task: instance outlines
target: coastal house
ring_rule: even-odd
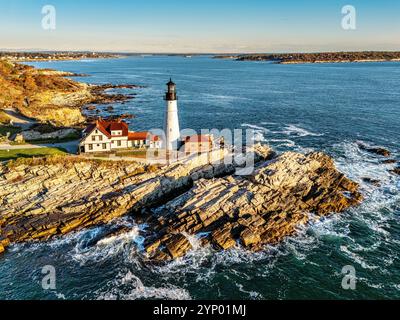
[[[212,150],[213,146],[213,139],[212,135],[194,135],[192,136],[188,136],[184,139],[183,150],[186,154],[193,154],[206,153]]]
[[[79,147],[80,153],[103,152],[107,152],[115,150],[133,148],[161,148],[161,140],[158,136],[154,135],[149,132],[130,132],[127,124],[122,121],[117,121],[97,120],[82,131],[82,138]]]

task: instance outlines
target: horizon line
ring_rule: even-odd
[[[365,50],[356,49],[352,50],[348,50],[308,51],[268,51],[260,52],[262,51],[252,52],[191,52],[148,52],[121,50],[123,51],[105,50],[91,50],[85,49],[67,50],[45,49],[18,49],[0,48],[0,52],[31,53],[92,53],[115,54],[156,55],[233,55],[250,55],[273,54],[294,54],[299,53],[303,54],[324,53],[336,53],[367,52],[400,52],[400,49],[386,50],[375,50],[371,49]]]

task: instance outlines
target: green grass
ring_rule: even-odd
[[[8,126],[0,125],[0,135],[2,136],[6,136],[9,131],[11,135],[21,132],[21,128],[13,126]]]
[[[67,151],[62,148],[36,148],[34,149],[22,149],[8,150],[10,151],[4,150],[0,150],[0,161],[13,160],[20,158],[27,158],[42,157],[54,155],[66,155]]]

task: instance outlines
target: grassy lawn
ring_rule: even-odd
[[[21,128],[17,127],[4,125],[0,125],[0,136],[6,136],[9,131],[11,135],[12,135],[21,131]]]
[[[11,160],[13,160],[19,158],[26,158],[41,157],[53,155],[63,155],[67,154],[66,150],[65,150],[61,148],[38,148],[34,149],[22,149],[8,150],[10,151],[4,150],[0,150],[0,161]]]

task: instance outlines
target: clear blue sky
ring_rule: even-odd
[[[78,0],[0,0],[0,48],[7,49],[95,50],[145,52],[280,52],[303,51],[352,50],[400,50],[400,0],[274,0],[205,0],[199,1],[185,0]],[[346,31],[341,28],[341,8],[349,3],[357,9],[357,30]],[[43,30],[41,26],[42,15],[41,10],[43,5],[54,5],[57,11],[56,30]]]

